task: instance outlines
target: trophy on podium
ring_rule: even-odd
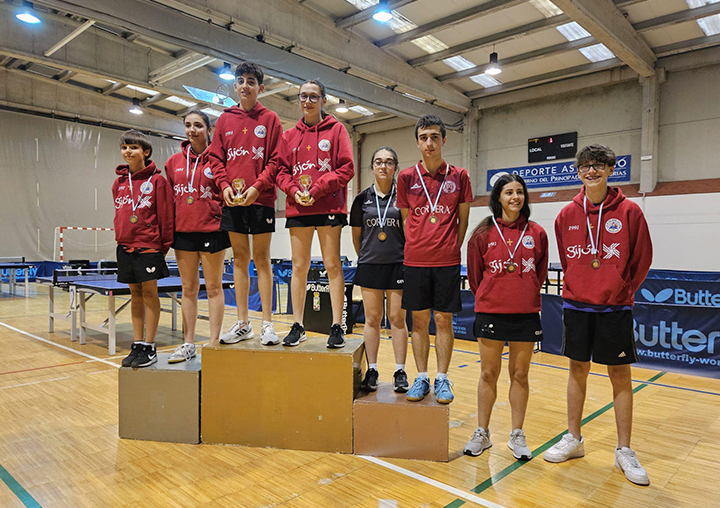
[[[300,184],[302,188],[302,200],[307,203],[310,199],[309,191],[312,181],[311,175],[304,174],[299,177]]]
[[[235,194],[233,198],[233,202],[238,205],[242,203],[241,195],[245,188],[245,181],[242,177],[238,179],[234,179],[232,183]]]

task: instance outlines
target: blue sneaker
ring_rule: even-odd
[[[430,392],[430,384],[428,378],[423,378],[417,377],[415,380],[413,385],[408,392],[406,397],[408,401],[420,401],[424,399],[426,395]]]
[[[453,385],[451,381],[447,378],[441,379],[436,378],[434,384],[434,389],[436,397],[437,402],[445,404],[451,403],[454,399],[454,395],[452,392],[451,388]]]

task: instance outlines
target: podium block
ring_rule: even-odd
[[[346,339],[346,346],[341,349],[326,349],[326,338],[309,338],[297,347],[263,346],[258,339],[228,345],[203,348],[203,375],[201,417],[202,442],[218,444],[236,444],[257,447],[270,447],[299,450],[352,453],[353,400],[359,389],[364,347],[362,339]]]
[[[408,402],[405,393],[395,393],[391,383],[381,383],[377,391],[359,396],[354,403],[354,453],[358,455],[438,461],[448,462],[449,438],[449,405],[437,403],[432,392],[421,402]]]
[[[159,353],[157,363],[149,367],[138,369],[120,367],[118,376],[119,396],[119,434],[121,438],[195,444],[200,443],[200,405],[201,359],[199,355],[189,361],[173,364],[168,364],[169,353]]]

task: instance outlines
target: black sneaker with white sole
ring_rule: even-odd
[[[398,369],[394,374],[394,391],[398,393],[405,393],[409,390],[409,385],[408,378],[406,372],[402,369]]]
[[[306,336],[304,327],[298,323],[295,322],[287,336],[283,340],[283,346],[287,346],[291,347],[299,345],[301,341],[302,342],[306,340]]]
[[[376,391],[378,388],[378,384],[379,374],[377,370],[373,369],[368,369],[366,373],[365,379],[361,382],[361,388],[366,391]]]
[[[129,355],[122,360],[122,367],[131,367],[134,361],[138,356],[142,350],[143,346],[143,342],[133,342]]]
[[[138,368],[147,367],[157,362],[157,354],[156,349],[154,344],[149,344],[147,345],[142,345],[142,349],[131,365],[134,368]]]
[[[331,328],[330,334],[327,343],[327,348],[341,348],[345,346],[345,339],[343,331],[339,324],[333,324]]]

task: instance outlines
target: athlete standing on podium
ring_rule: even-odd
[[[361,287],[365,314],[364,339],[369,367],[362,385],[363,390],[377,391],[379,378],[377,361],[384,301],[387,297],[387,314],[391,324],[392,341],[396,365],[394,376],[394,390],[403,394],[409,388],[405,366],[408,334],[405,319],[405,310],[401,307],[403,282],[404,236],[401,213],[396,204],[397,193],[394,178],[398,163],[396,152],[391,147],[381,147],[372,155],[371,166],[375,179],[375,183],[357,195],[353,203],[350,216],[355,251],[359,255],[354,283]]]
[[[422,154],[422,160],[412,167],[402,170],[398,177],[397,203],[403,216],[405,235],[404,284],[402,307],[412,312],[412,344],[418,375],[407,395],[409,401],[420,401],[431,391],[427,367],[429,352],[429,337],[428,330],[432,309],[434,313],[436,328],[435,346],[437,358],[437,375],[434,386],[437,402],[450,403],[454,398],[447,375],[454,341],[452,322],[452,314],[461,310],[460,277],[460,250],[468,225],[470,203],[473,199],[470,180],[466,170],[449,164],[442,159],[442,148],[446,141],[446,128],[441,119],[435,116],[428,115],[419,119],[415,128],[416,143]]]

